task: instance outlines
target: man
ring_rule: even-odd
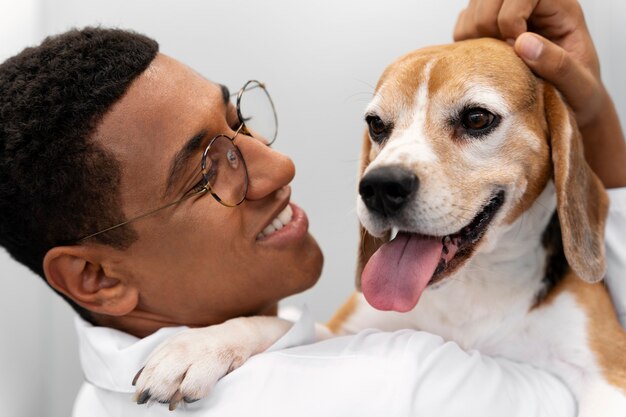
[[[85,320],[77,323],[86,382],[78,400],[74,415],[167,415],[165,407],[139,407],[132,403],[131,379],[148,353],[165,337],[181,330],[175,326],[208,326],[240,315],[272,314],[279,299],[312,286],[318,278],[322,262],[321,253],[307,231],[305,214],[292,204],[292,214],[286,214],[293,163],[267,146],[229,102],[230,93],[168,57],[158,54],[155,42],[128,32],[88,29],[57,37],[4,63],[0,69],[1,101],[0,208],[2,245],[17,259],[30,267],[70,301]],[[338,338],[319,344],[258,356],[220,383],[208,400],[187,399],[186,412],[204,415],[355,415],[473,415],[573,415],[574,404],[568,392],[554,377],[522,365],[466,353],[432,335],[410,331],[391,334],[364,332],[353,338]],[[310,328],[303,317],[277,347],[310,341]],[[234,181],[218,182],[229,169],[241,173],[247,167],[247,177],[227,175]],[[283,227],[277,232],[267,228],[277,217]]]

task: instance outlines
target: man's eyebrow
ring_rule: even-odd
[[[229,104],[230,100],[230,92],[228,88],[224,85],[220,85],[222,92],[224,105],[226,106]]]
[[[204,139],[208,133],[205,129],[187,140],[184,145],[176,154],[172,160],[166,188],[165,195],[169,194],[179,178],[183,170],[188,164],[192,156],[197,155],[198,151],[201,149]]]

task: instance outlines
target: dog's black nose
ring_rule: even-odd
[[[373,211],[386,216],[393,215],[399,211],[418,189],[419,183],[417,176],[411,171],[402,167],[396,166],[387,166],[372,170],[361,179],[359,186],[359,192],[363,201],[368,208]]]

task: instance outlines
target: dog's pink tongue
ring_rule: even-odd
[[[399,233],[393,240],[383,245],[370,259],[363,271],[361,279],[361,285],[364,296],[370,305],[379,310],[392,310],[400,312],[406,312],[414,308],[421,294],[432,277],[442,255],[442,243],[434,239],[407,233]]]

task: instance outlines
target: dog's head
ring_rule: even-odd
[[[497,239],[498,231],[513,223],[533,204],[550,180],[554,181],[565,254],[570,266],[579,277],[590,282],[600,280],[604,274],[604,220],[606,215],[607,197],[602,185],[585,162],[581,138],[573,116],[553,87],[536,78],[506,43],[491,39],[481,39],[419,50],[403,56],[385,70],[365,114],[368,127],[364,140],[357,210],[363,229],[357,281],[369,302],[378,309],[404,311],[412,309],[428,284],[441,281],[460,268],[480,251],[486,241]],[[391,242],[386,242],[393,228],[400,232]]]

